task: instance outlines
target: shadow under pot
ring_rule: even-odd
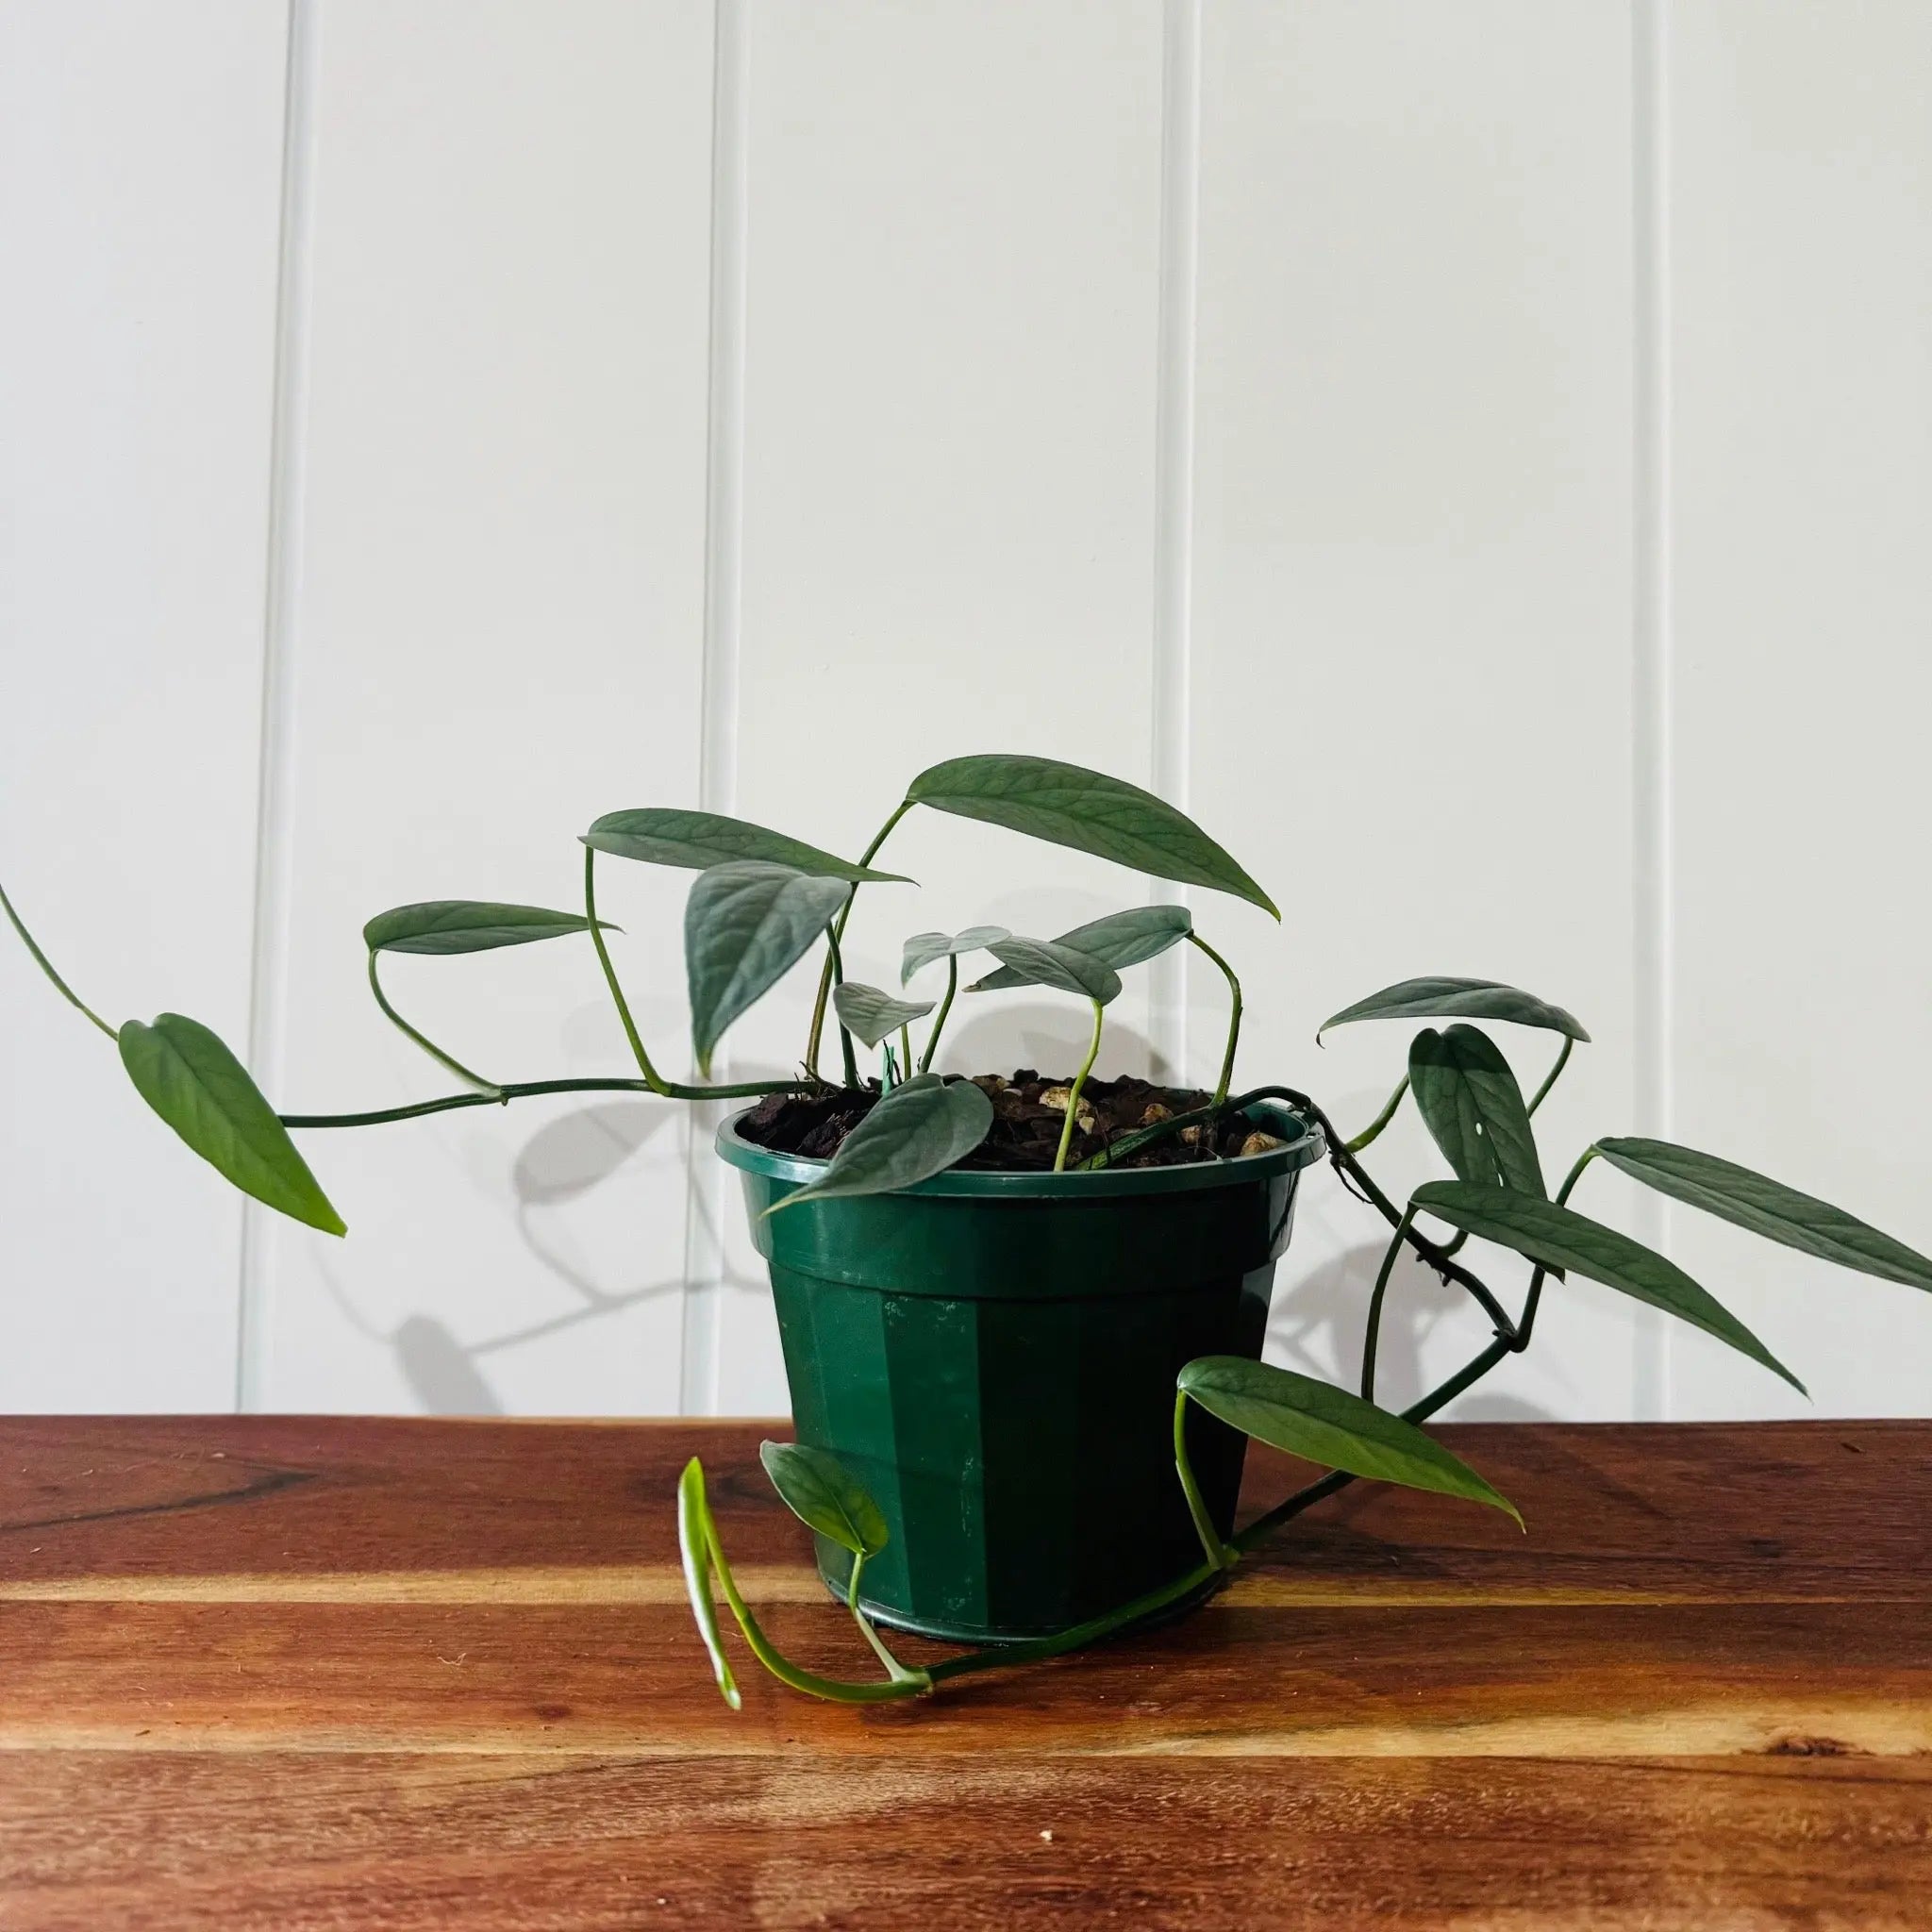
[[[1172,1436],[1175,1375],[1190,1359],[1210,1354],[1259,1358],[1277,1260],[1289,1240],[1300,1172],[1324,1151],[1320,1131],[1284,1108],[1264,1104],[1248,1115],[1285,1144],[1249,1157],[1178,1166],[1061,1174],[949,1173],[896,1193],[811,1201],[767,1219],[763,1210],[821,1174],[824,1163],[762,1148],[740,1137],[741,1112],[719,1129],[717,1152],[741,1173],[755,1241],[769,1264],[798,1441],[834,1454],[876,1499],[891,1531],[888,1546],[865,1564],[859,1603],[881,1624],[958,1642],[1016,1641],[1054,1634],[1114,1608],[1198,1564],[1201,1551],[1174,1467]],[[1247,1439],[1196,1409],[1190,1414],[1188,1446],[1210,1515],[1224,1537],[1231,1529]],[[852,1558],[841,1546],[816,1539],[820,1575],[842,1598]]]

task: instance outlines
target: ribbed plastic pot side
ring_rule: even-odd
[[[741,1112],[719,1128],[716,1150],[741,1175],[754,1239],[770,1270],[798,1441],[835,1454],[878,1500],[891,1541],[863,1570],[860,1604],[882,1624],[959,1642],[1014,1641],[1054,1633],[1113,1608],[1197,1563],[1200,1547],[1173,1470],[1174,1379],[1186,1361],[1209,1353],[1260,1357],[1276,1262],[1289,1241],[1300,1173],[1324,1152],[1319,1129],[1273,1103],[1249,1110],[1254,1124],[1284,1143],[1254,1156],[1169,1167],[1061,1174],[949,1173],[896,1193],[808,1202],[768,1218],[764,1210],[823,1172],[823,1163],[767,1150],[741,1137]],[[1224,1534],[1232,1524],[1246,1439],[1196,1411],[1188,1442],[1209,1510]],[[818,1538],[819,1571],[841,1595],[850,1572],[847,1552]]]

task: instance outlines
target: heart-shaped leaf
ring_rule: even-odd
[[[1108,1005],[1123,990],[1118,974],[1092,955],[1053,942],[1013,936],[993,943],[989,949],[1015,976],[1002,981],[1006,986],[1039,984]],[[990,981],[983,981],[968,991],[991,990]]]
[[[946,1082],[934,1074],[920,1074],[893,1089],[848,1133],[820,1177],[766,1208],[767,1215],[815,1199],[879,1193],[912,1186],[944,1171],[980,1143],[992,1121],[992,1105],[984,1091],[968,1081]]]
[[[926,965],[947,957],[983,949],[994,941],[1009,937],[1008,929],[999,925],[974,926],[955,935],[934,932],[916,935],[906,941],[902,963],[902,987],[917,972]]]
[[[581,842],[618,858],[636,858],[647,865],[678,865],[691,872],[705,872],[737,858],[762,858],[770,865],[786,865],[813,878],[889,880],[897,885],[909,883],[894,872],[872,872],[798,839],[712,811],[676,811],[666,806],[642,806],[634,811],[608,811],[584,835]]]
[[[1441,1032],[1425,1028],[1412,1042],[1409,1058],[1410,1084],[1420,1110],[1434,1140],[1461,1180],[1506,1187],[1541,1196],[1547,1192],[1526,1108],[1517,1080],[1501,1052],[1479,1029],[1457,1024]]]
[[[1132,908],[1103,917],[1059,935],[1050,943],[1087,954],[1118,972],[1154,958],[1186,938],[1192,930],[1191,914],[1185,907],[1153,906]],[[1003,967],[974,983],[970,991],[1003,990],[1028,984],[1026,977],[1009,967]]]
[[[452,900],[406,905],[375,916],[365,924],[362,935],[370,951],[447,956],[521,944],[588,931],[589,921],[580,915],[524,905]],[[608,922],[598,922],[607,930],[618,930]]]
[[[1523,1524],[1516,1507],[1474,1470],[1414,1425],[1359,1396],[1306,1375],[1236,1357],[1213,1356],[1191,1360],[1180,1373],[1176,1386],[1204,1409],[1253,1438],[1321,1466],[1417,1489],[1470,1499],[1502,1510]]]
[[[1457,1182],[1428,1183],[1415,1191],[1413,1205],[1474,1235],[1507,1246],[1544,1267],[1581,1274],[1686,1321],[1770,1369],[1804,1394],[1804,1385],[1769,1352],[1760,1341],[1696,1282],[1666,1257],[1622,1234],[1567,1208],[1507,1189]]]
[[[834,989],[834,1004],[841,1024],[870,1048],[876,1048],[883,1039],[933,1011],[933,1002],[914,1003],[896,1000],[878,988],[854,982],[843,982]]]
[[[116,1035],[122,1062],[138,1091],[184,1141],[243,1192],[308,1225],[340,1237],[347,1232],[344,1223],[327,1199],[281,1123],[248,1074],[220,1038],[203,1024],[178,1014],[163,1013],[150,1025],[131,1020]]]
[[[1153,794],[1117,778],[1059,761],[1022,755],[990,755],[951,759],[923,772],[908,790],[908,802],[1008,828],[1120,863],[1141,873],[1230,892],[1279,917],[1278,909],[1254,879],[1191,820]]]
[[[860,1557],[871,1557],[885,1547],[889,1540],[888,1525],[874,1500],[831,1454],[804,1445],[766,1441],[760,1446],[760,1459],[773,1484],[789,1507],[806,1525]]]
[[[723,1697],[731,1710],[741,1708],[741,1697],[722,1643],[720,1628],[710,1587],[712,1571],[708,1541],[705,1532],[704,1477],[701,1463],[695,1456],[686,1464],[678,1487],[678,1531],[681,1557],[690,1603]]]
[[[1881,1278],[1932,1291],[1932,1260],[1840,1208],[1728,1161],[1681,1145],[1645,1139],[1621,1138],[1599,1141],[1598,1151],[1607,1162],[1653,1189],[1802,1253]]]
[[[1338,1024],[1371,1019],[1443,1017],[1501,1020],[1557,1032],[1584,1043],[1591,1037],[1570,1013],[1510,986],[1488,980],[1444,976],[1425,976],[1392,985],[1341,1010],[1324,1023],[1316,1038]]]
[[[724,1030],[781,977],[811,946],[846,900],[846,881],[806,874],[790,866],[758,860],[725,862],[704,872],[691,887],[685,914],[685,946],[694,1048],[701,1072],[708,1076],[711,1056]]]

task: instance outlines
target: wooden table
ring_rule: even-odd
[[[715,1695],[681,1595],[672,1503],[676,1467],[702,1453],[727,1547],[777,1640],[806,1662],[859,1674],[865,1654],[814,1581],[803,1539],[757,1470],[758,1424],[600,1424],[225,1418],[20,1421],[0,1425],[0,1926],[13,1928],[727,1926],[1030,1927],[1041,1925],[1740,1928],[1932,1926],[1932,1424],[1872,1423],[1744,1426],[1468,1426],[1441,1431],[1525,1509],[1527,1538],[1492,1511],[1362,1486],[1327,1505],[1202,1614],[1124,1645],[868,1713],[780,1690],[738,1650],[746,1707],[734,1717]],[[1280,1494],[1291,1467],[1257,1455],[1250,1500]]]

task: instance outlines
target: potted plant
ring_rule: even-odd
[[[1529,1341],[1547,1284],[1589,1280],[1690,1323],[1802,1388],[1757,1337],[1670,1260],[1568,1205],[1592,1163],[1816,1258],[1932,1290],[1932,1261],[1839,1208],[1707,1153],[1651,1140],[1606,1137],[1588,1145],[1552,1193],[1532,1120],[1587,1032],[1562,1008],[1504,983],[1455,976],[1409,979],[1344,1008],[1326,1022],[1425,1021],[1388,1106],[1352,1139],[1291,1086],[1235,1087],[1243,993],[1233,970],[1180,907],[1137,906],[1047,939],[988,926],[908,938],[896,991],[847,980],[840,947],[857,891],[901,878],[873,866],[899,820],[920,807],[974,820],[1276,910],[1231,854],[1171,805],[1123,780],[1039,757],[985,755],[924,770],[856,862],[741,820],[663,808],[612,812],[584,833],[583,911],[447,899],[394,908],[364,926],[368,976],[377,1007],[465,1090],[411,1105],[346,1115],[277,1114],[216,1035],[179,1014],[112,1027],[71,991],[0,891],[0,907],[54,986],[115,1043],[134,1087],[192,1149],[256,1200],[331,1235],[346,1228],[291,1137],[570,1091],[754,1101],[718,1130],[718,1154],[738,1171],[775,1296],[798,1441],[763,1446],[774,1486],[815,1536],[821,1572],[877,1657],[884,1675],[834,1681],[798,1668],[770,1642],[735,1582],[693,1458],[679,1483],[679,1528],[693,1611],[725,1698],[739,1702],[714,1607],[716,1586],[758,1660],[795,1690],[857,1704],[920,1695],[954,1675],[1071,1651],[1182,1609],[1221,1588],[1246,1550],[1357,1476],[1516,1510],[1419,1425]],[[385,955],[466,953],[574,935],[589,937],[637,1065],[635,1075],[491,1084],[397,1013],[380,983]],[[1391,1232],[1366,1309],[1361,1386],[1354,1392],[1259,1361],[1274,1266],[1289,1239],[1301,1171],[1325,1158]],[[635,1024],[595,903],[598,856],[694,870],[684,935],[698,1086],[665,1079]],[[1098,1072],[1120,975],[1185,942],[1225,975],[1230,1017],[1213,1090],[1164,1090]],[[1400,1415],[1374,1404],[1377,1337],[1392,1266],[1405,1246],[1478,1304],[1495,1332],[1474,1358]],[[1083,1063],[1067,1078],[944,1069],[939,1051],[957,1000],[1024,985],[1081,1001],[1092,1023]],[[797,963],[822,946],[819,991],[797,1078],[709,1085],[710,1057],[726,1029]],[[1411,1097],[1450,1173],[1397,1206],[1358,1158]],[[1249,1438],[1300,1456],[1330,1472],[1237,1530],[1233,1509]],[[1476,1021],[1537,1029],[1557,1042],[1550,1073],[1526,1100],[1505,1057]],[[1519,1258],[1528,1274],[1514,1311],[1457,1256],[1474,1236]],[[920,1668],[892,1655],[880,1624],[975,1646]],[[837,1038],[838,1078],[820,1071],[828,1026]]]

